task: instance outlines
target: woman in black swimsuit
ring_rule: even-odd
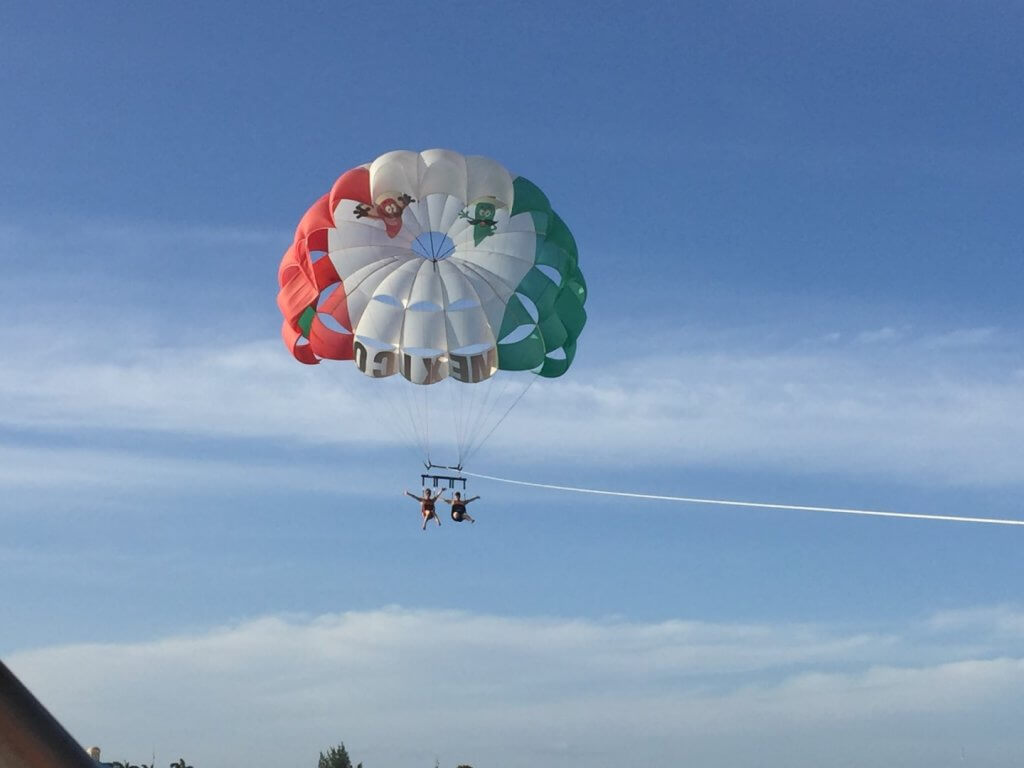
[[[454,522],[461,522],[468,519],[472,524],[476,521],[467,513],[466,508],[467,504],[480,498],[481,497],[477,496],[462,501],[460,492],[456,491],[454,495],[454,499],[449,500],[444,498],[440,499],[451,505],[451,517]]]

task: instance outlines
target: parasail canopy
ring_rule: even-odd
[[[434,385],[447,379],[463,384],[485,383],[501,371],[527,371],[549,378],[561,376],[571,365],[585,320],[586,285],[580,271],[576,241],[538,186],[488,158],[435,149],[421,152],[392,151],[342,174],[330,190],[307,210],[280,265],[278,303],[284,318],[281,334],[297,360],[312,365],[324,360],[352,360],[359,371],[374,379],[399,376],[415,384]]]

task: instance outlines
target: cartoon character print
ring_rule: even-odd
[[[354,213],[357,219],[366,217],[379,219],[383,221],[389,238],[394,238],[401,231],[402,223],[402,214],[404,210],[410,203],[415,201],[409,194],[401,194],[397,198],[389,197],[382,200],[374,206],[364,203],[360,203],[355,206]]]
[[[474,227],[474,243],[478,246],[487,237],[496,231],[497,225],[495,220],[496,208],[495,201],[480,201],[475,204],[474,212],[471,217],[465,209],[459,213],[459,218],[464,218]]]

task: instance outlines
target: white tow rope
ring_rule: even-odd
[[[971,523],[1024,526],[1024,520],[894,512],[831,507],[812,506],[697,498],[677,496],[633,493],[529,482],[476,473],[463,470],[463,474],[478,478],[516,485],[571,492],[629,498],[711,505],[755,508],[835,513],[855,515],[916,519]]]

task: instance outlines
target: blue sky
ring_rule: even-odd
[[[571,373],[533,388],[476,458],[475,471],[524,480],[648,493],[1023,519],[1024,318],[1018,297],[1024,277],[1024,56],[1018,43],[1024,12],[1016,3],[645,3],[471,5],[397,3],[377,5],[7,5],[0,26],[0,341],[0,653],[83,742],[103,744],[108,759],[186,756],[195,766],[300,764],[342,738],[369,768],[440,763],[521,765],[704,764],[752,765],[1018,764],[1024,746],[1010,725],[1024,713],[1024,608],[1020,529],[620,501],[472,481],[478,524],[420,532],[416,507],[398,494],[418,481],[416,457],[380,429],[387,404],[350,365],[299,367],[280,343],[275,271],[301,214],[345,170],[393,149],[443,147],[487,155],[539,184],[578,238],[590,317]],[[756,748],[736,736],[756,724]]]

